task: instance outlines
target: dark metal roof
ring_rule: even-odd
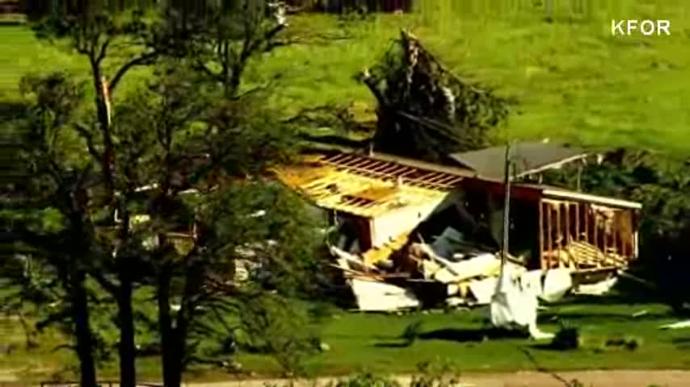
[[[587,152],[581,149],[566,146],[559,144],[539,142],[522,142],[514,145],[512,151],[515,168],[515,177],[520,177],[543,171],[550,168],[554,168],[566,163],[582,159],[587,156]],[[474,151],[450,154],[451,159],[461,165],[474,171],[481,177],[493,179],[503,179],[505,171],[505,160],[506,146],[498,146]]]

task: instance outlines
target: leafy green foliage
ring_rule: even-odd
[[[250,0],[233,0],[235,1],[209,2],[199,10],[172,7],[166,16],[168,28],[177,31],[183,31],[184,37],[176,40],[176,47],[179,56],[184,57],[191,67],[204,74],[209,82],[219,87],[224,98],[235,98],[239,96],[241,83],[244,72],[251,59],[284,43],[277,36],[287,25],[283,15],[278,15],[277,3],[271,7],[269,2]]]
[[[409,386],[412,387],[451,387],[457,385],[459,382],[459,378],[457,372],[454,372],[452,368],[448,363],[440,362],[423,362],[417,365],[418,373],[412,377]]]
[[[314,337],[312,331],[309,327],[310,321],[305,310],[295,303],[274,294],[265,293],[259,296],[244,301],[240,314],[240,321],[239,328],[236,332],[239,346],[249,351],[268,354],[278,362],[284,372],[293,375],[303,374],[304,359],[316,353],[318,340]]]
[[[356,375],[349,378],[337,381],[333,385],[333,387],[400,387],[400,384],[394,380],[390,378],[375,375],[371,373],[364,373]]]
[[[565,324],[564,323],[558,331],[557,331],[550,344],[551,348],[559,350],[572,350],[580,348],[580,337],[579,328]]]
[[[406,385],[410,387],[450,387],[458,385],[459,379],[448,364],[441,362],[422,362],[417,364],[417,369]],[[380,376],[370,373],[361,373],[338,381],[332,384],[331,387],[356,387],[365,386],[388,387],[400,387],[403,385],[396,378]]]
[[[400,338],[404,340],[407,345],[412,345],[418,338],[422,331],[423,323],[420,319],[406,326],[400,337]]]
[[[299,198],[280,187],[263,181],[271,166],[289,158],[295,150],[291,132],[281,124],[275,125],[271,113],[261,109],[257,93],[217,101],[219,93],[211,87],[197,87],[198,75],[185,66],[186,62],[171,60],[155,72],[150,83],[113,108],[112,118],[106,92],[96,82],[96,118],[87,108],[79,118],[82,89],[68,75],[56,74],[34,81],[28,78],[23,88],[32,92],[37,101],[26,142],[33,164],[50,179],[34,180],[36,184],[52,183],[40,190],[48,209],[57,206],[58,224],[53,233],[65,232],[80,258],[78,277],[83,290],[88,292],[92,326],[99,332],[88,346],[102,361],[111,359],[113,346],[119,345],[121,365],[128,340],[122,336],[135,320],[144,317],[143,329],[150,328],[150,316],[129,309],[132,285],[155,284],[162,349],[166,366],[166,379],[182,372],[186,363],[202,358],[208,349],[200,344],[217,334],[228,336],[227,319],[237,317],[238,303],[245,292],[271,290],[293,293],[306,289],[300,276],[315,263],[312,249],[321,242],[302,212],[304,208]],[[77,51],[90,59],[94,79],[100,79],[101,63],[116,40],[130,37],[129,32],[87,13],[74,20],[63,18],[66,30],[52,30],[49,36],[69,36]],[[279,341],[283,328],[265,326],[276,337],[263,347],[274,352],[284,368],[296,369],[301,360],[299,340]],[[252,272],[247,285],[235,283],[233,278],[237,261],[248,252],[259,271]],[[132,58],[116,71],[110,86],[111,90],[131,67],[149,63],[161,54],[153,51]],[[190,235],[191,242],[183,248],[168,236],[172,232]],[[110,295],[105,297],[91,289],[91,281],[84,282],[86,272]],[[66,268],[62,261],[52,261],[58,273]],[[50,253],[58,255],[68,252],[63,244]],[[70,143],[57,141],[66,134],[72,135]],[[59,313],[50,316],[54,321],[69,314]],[[49,217],[38,217],[34,223],[43,224]],[[76,192],[76,203],[66,199]],[[145,42],[129,42],[146,48]],[[108,328],[119,327],[120,335]],[[116,313],[112,307],[114,300],[118,306]],[[268,214],[255,216],[258,210]],[[103,26],[92,25],[100,20]]]

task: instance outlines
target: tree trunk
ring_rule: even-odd
[[[120,337],[118,349],[119,353],[120,379],[120,386],[125,387],[136,387],[136,352],[135,341],[134,318],[132,304],[132,283],[127,275],[120,275],[120,281],[119,294],[117,295],[118,309],[118,321],[120,332]]]
[[[85,287],[85,280],[86,276],[84,272],[78,269],[74,269],[70,279],[70,288],[76,339],[76,350],[80,364],[80,386],[85,387],[96,387],[97,383],[94,358],[93,353],[94,342],[90,328],[87,295]]]
[[[106,190],[106,196],[110,202],[114,196],[113,164],[114,160],[113,149],[113,144],[110,129],[111,124],[110,117],[110,106],[108,85],[102,76],[99,63],[92,57],[90,57],[95,96],[95,102],[97,113],[98,122],[102,136],[103,148],[101,164]]]
[[[177,387],[181,386],[182,368],[182,362],[184,347],[179,347],[180,339],[177,334],[176,330],[173,326],[173,318],[170,305],[170,287],[171,275],[168,270],[164,270],[159,274],[157,290],[158,315],[162,354],[162,369],[164,385],[167,387]]]

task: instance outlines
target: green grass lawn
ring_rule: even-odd
[[[312,15],[293,18],[290,24],[296,35],[307,36],[307,43],[281,48],[253,62],[246,75],[248,86],[273,81],[275,88],[267,102],[289,116],[303,108],[326,104],[374,104],[368,90],[352,78],[360,69],[374,64],[396,37],[400,28],[410,28],[449,68],[465,78],[483,82],[517,101],[509,121],[499,134],[503,137],[559,139],[591,146],[630,146],[649,148],[680,157],[690,154],[690,20],[690,2],[679,0],[623,0],[607,2],[581,1],[591,6],[581,13],[558,7],[548,22],[543,9],[536,9],[532,0],[505,2],[520,5],[513,9],[483,6],[503,2],[435,0],[419,14],[376,16],[367,20],[344,23],[332,16]],[[419,361],[447,360],[461,370],[485,371],[528,369],[535,367],[523,352],[528,350],[540,365],[557,369],[580,368],[690,368],[690,330],[660,331],[657,325],[675,319],[664,306],[652,304],[634,305],[590,303],[562,305],[541,313],[544,330],[557,330],[557,322],[549,318],[554,315],[581,328],[585,347],[575,352],[558,352],[541,349],[526,339],[475,341],[456,340],[460,335],[476,333],[484,324],[485,311],[393,316],[342,313],[322,327],[324,340],[332,349],[308,361],[307,368],[312,373],[332,374],[364,370],[395,372],[412,372]],[[0,103],[18,100],[17,83],[24,73],[63,70],[78,72],[87,66],[83,59],[36,40],[28,27],[1,25],[0,30]],[[42,336],[43,346],[30,353],[20,347],[10,354],[0,354],[0,368],[46,374],[75,361],[66,350],[52,351],[62,341],[58,334],[49,332]],[[610,37],[610,19],[637,18],[671,19],[672,37]],[[243,355],[239,358],[246,369],[263,373],[278,372],[277,364],[264,356]],[[401,346],[397,338],[410,323],[421,319],[425,335],[409,347]],[[602,343],[609,338],[628,335],[641,339],[642,345],[635,351],[605,348]],[[23,340],[15,322],[0,320],[0,344],[18,344]],[[141,359],[141,374],[154,377],[158,368],[154,359]],[[144,74],[140,73],[125,82],[115,98],[123,98]],[[632,313],[646,308],[650,314],[632,319]],[[320,34],[340,37],[328,42]],[[450,330],[432,339],[433,331]],[[115,367],[108,367],[107,373],[115,374]]]
[[[460,372],[484,372],[532,370],[537,366],[529,357],[533,357],[539,366],[552,370],[583,369],[690,369],[690,330],[659,330],[659,325],[678,320],[667,307],[659,304],[632,304],[614,303],[605,299],[600,302],[570,302],[550,307],[540,312],[540,329],[554,333],[562,322],[580,329],[583,344],[579,350],[557,351],[543,348],[537,342],[521,338],[482,338],[487,322],[487,310],[483,308],[467,311],[391,315],[338,312],[320,328],[323,340],[331,349],[311,358],[305,364],[310,375],[331,375],[367,371],[382,373],[415,373],[418,363],[429,362],[448,365]],[[0,355],[0,369],[13,369],[40,378],[75,362],[69,351],[52,351],[61,341],[53,335],[42,336],[42,347],[29,353],[19,345],[12,355]],[[241,354],[238,359],[245,371],[261,375],[279,376],[280,370],[275,361],[266,356]],[[158,376],[157,358],[139,359],[139,370],[143,378],[154,379]],[[406,327],[417,321],[422,321],[420,337],[408,347],[399,337]],[[605,346],[607,339],[634,338],[640,346],[634,350]],[[21,344],[22,337],[16,324],[5,325],[4,342]],[[197,371],[188,376],[193,379],[214,380],[231,377],[219,371]],[[102,370],[102,377],[115,377],[117,372],[114,363]],[[646,315],[636,317],[632,314],[646,310]],[[7,331],[9,325],[15,328],[12,332]]]
[[[557,332],[560,321],[579,328],[583,339],[583,348],[575,351],[556,351],[542,348],[531,340],[519,338],[481,338],[487,325],[488,310],[482,309],[441,314],[414,314],[401,316],[366,314],[342,314],[324,327],[323,338],[333,349],[312,359],[307,366],[310,372],[318,374],[339,374],[366,370],[387,373],[413,373],[420,362],[437,362],[451,365],[460,372],[509,371],[534,369],[535,365],[523,351],[528,351],[540,366],[556,370],[574,369],[657,368],[690,368],[690,330],[663,331],[658,329],[659,324],[676,320],[665,306],[654,304],[627,305],[613,304],[573,303],[549,308],[540,313],[540,328],[545,331]],[[407,347],[399,337],[408,325],[422,320],[421,337]],[[642,344],[634,351],[604,346],[606,340],[625,337],[635,338]],[[243,361],[251,369],[270,369],[264,359],[246,357]],[[635,318],[631,314],[646,309],[647,315]]]
[[[294,45],[266,54],[252,65],[247,74],[246,84],[273,82],[276,89],[268,101],[287,115],[306,107],[324,104],[374,103],[367,89],[353,79],[353,75],[379,58],[397,35],[399,28],[410,28],[451,69],[461,76],[487,84],[517,101],[509,122],[499,135],[505,138],[552,138],[593,146],[633,146],[653,149],[679,156],[690,154],[690,82],[690,17],[690,3],[679,0],[626,0],[597,2],[581,0],[560,3],[548,21],[543,7],[535,7],[535,1],[490,2],[478,1],[457,2],[441,0],[425,6],[418,14],[377,16],[363,21],[340,22],[336,17],[314,15],[292,18],[291,30],[308,43]],[[0,100],[17,97],[16,82],[26,71],[46,71],[58,69],[78,69],[84,61],[37,42],[27,27],[3,25],[0,29]],[[611,37],[610,31],[611,18],[670,18],[672,35],[653,37]],[[340,37],[329,42],[320,35]],[[580,11],[575,4],[586,4]]]

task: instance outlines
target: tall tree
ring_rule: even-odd
[[[22,194],[7,198],[3,216],[8,232],[24,253],[37,258],[49,271],[63,293],[67,304],[61,313],[69,318],[73,325],[76,344],[75,348],[79,359],[81,386],[96,386],[96,374],[94,356],[94,339],[90,324],[86,280],[93,257],[98,254],[94,241],[94,221],[90,216],[90,206],[88,194],[93,163],[84,160],[84,155],[65,148],[64,144],[70,141],[69,129],[74,123],[74,112],[82,97],[83,88],[63,74],[58,73],[42,77],[25,78],[22,82],[22,90],[34,98],[27,120],[21,155],[32,174],[31,181],[23,185]]]
[[[148,184],[140,213],[146,214],[148,220],[139,240],[152,240],[148,251],[151,282],[156,291],[164,382],[165,386],[180,386],[183,371],[192,361],[205,359],[201,342],[210,335],[232,336],[234,330],[227,318],[241,313],[243,303],[266,287],[279,288],[286,277],[294,278],[296,270],[312,259],[313,248],[319,241],[314,238],[315,226],[300,210],[303,206],[298,198],[270,182],[269,167],[288,158],[294,149],[291,133],[270,119],[272,113],[259,108],[260,100],[247,97],[237,100],[227,100],[207,110],[203,109],[205,99],[194,92],[200,90],[192,72],[180,71],[179,62],[173,71],[166,71],[149,90],[130,100],[128,108],[120,114],[128,116],[133,129],[154,135],[147,138],[138,138],[136,146],[146,150],[145,162],[135,168]],[[238,283],[234,275],[239,263],[261,268],[271,276],[258,278],[252,274],[247,282]],[[204,122],[197,122],[199,112],[203,112]],[[118,121],[123,124],[128,122],[124,117]]]
[[[92,197],[110,216],[109,222],[117,231],[110,247],[114,260],[114,270],[118,273],[114,281],[104,276],[97,276],[103,287],[113,295],[118,305],[118,326],[120,330],[119,351],[121,385],[132,387],[136,384],[135,345],[132,304],[133,278],[131,269],[137,257],[127,254],[127,249],[117,249],[119,245],[127,246],[129,235],[129,210],[125,204],[135,188],[123,177],[130,172],[125,163],[131,160],[118,160],[115,153],[119,141],[113,133],[112,98],[127,74],[136,67],[151,64],[163,53],[171,40],[154,16],[146,14],[144,9],[125,9],[124,3],[114,7],[113,2],[105,1],[73,2],[57,9],[34,27],[37,37],[54,41],[66,41],[71,49],[87,61],[92,89],[94,118],[82,121],[74,126],[86,144],[100,188],[99,197]],[[115,222],[115,212],[122,221]]]
[[[313,228],[300,221],[298,199],[266,182],[265,173],[273,163],[283,159],[292,149],[291,134],[268,119],[273,113],[256,109],[257,101],[238,93],[241,76],[250,59],[266,50],[284,23],[275,18],[276,28],[266,29],[270,16],[256,14],[258,23],[242,21],[243,35],[224,36],[213,41],[208,34],[222,31],[220,24],[210,29],[196,24],[156,23],[144,13],[107,13],[99,2],[81,4],[82,8],[61,10],[36,27],[37,36],[53,40],[66,40],[77,53],[87,59],[94,104],[80,120],[71,120],[64,134],[78,141],[69,144],[81,163],[73,189],[78,199],[81,223],[65,228],[76,234],[84,251],[70,252],[69,257],[78,257],[85,265],[56,264],[56,268],[73,268],[79,288],[74,291],[75,315],[83,385],[94,385],[93,337],[90,333],[84,282],[88,274],[113,296],[118,306],[120,385],[133,387],[136,382],[134,327],[132,296],[138,284],[153,285],[157,293],[165,385],[179,386],[185,366],[195,358],[199,334],[207,328],[204,323],[220,311],[235,308],[252,289],[281,284],[283,278],[294,277],[294,262],[307,261]],[[161,72],[149,90],[132,96],[124,103],[113,103],[112,95],[132,68],[153,63],[162,57],[185,56],[173,66],[192,65],[205,79],[220,87],[220,102],[207,110],[195,73]],[[231,281],[236,261],[248,244],[263,267],[272,267],[272,275],[253,282],[254,286],[238,286]],[[215,61],[198,61],[196,53],[209,53],[208,47],[222,48],[224,41],[228,48]],[[41,159],[35,163],[41,168],[68,167],[65,160]],[[259,209],[274,214],[270,221],[248,222]],[[216,217],[225,206],[238,209],[227,220]],[[241,12],[265,10],[245,2]],[[61,193],[69,182],[56,180],[55,189]],[[209,19],[226,26],[233,17]],[[60,208],[53,196],[45,204]],[[53,144],[55,149],[64,152],[66,144]],[[180,37],[188,37],[191,44],[182,44]],[[188,235],[185,242],[180,242],[179,234]],[[63,75],[60,84],[72,82]],[[29,150],[43,146],[31,143]],[[217,324],[225,326],[220,316]]]
[[[278,46],[286,44],[286,40],[280,34],[287,26],[284,6],[279,3],[262,0],[230,0],[232,1],[210,2],[201,10],[187,10],[183,8],[174,8],[168,12],[168,22],[171,29],[191,32],[185,46],[185,51],[194,69],[202,72],[213,82],[222,87],[224,98],[234,98],[238,96],[242,77],[251,59]]]

